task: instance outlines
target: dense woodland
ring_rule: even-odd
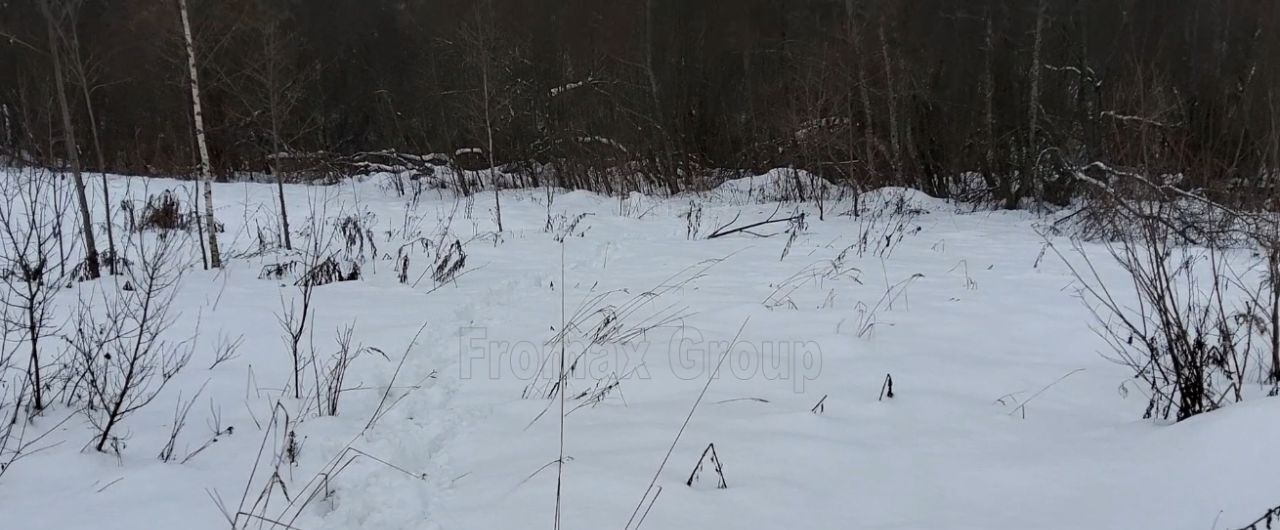
[[[913,186],[939,196],[975,194],[1012,207],[1031,199],[1065,202],[1088,169],[1179,177],[1178,186],[1255,196],[1280,165],[1280,1],[1251,0],[190,0],[191,16],[214,173],[278,171],[276,152],[311,161],[365,152],[442,153],[466,167],[552,168],[561,185],[615,185],[579,176],[626,172],[661,190],[697,189],[726,169],[802,168],[863,187],[892,183]],[[57,46],[84,166],[121,173],[187,175],[197,171],[188,78],[177,0],[2,0],[0,6],[0,149],[21,163],[60,166],[66,158],[50,46]],[[293,164],[299,178],[309,166]]]

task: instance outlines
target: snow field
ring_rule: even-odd
[[[227,528],[214,497],[232,512],[252,506],[264,488],[274,493],[252,513],[307,529],[552,527],[560,430],[552,387],[565,305],[568,357],[581,360],[567,383],[562,504],[564,528],[623,528],[710,376],[716,374],[655,483],[662,493],[641,507],[644,528],[1113,529],[1206,529],[1248,522],[1280,499],[1279,464],[1267,448],[1280,432],[1276,399],[1256,399],[1170,426],[1140,419],[1146,400],[1117,391],[1131,373],[1106,359],[1066,267],[1045,248],[1033,215],[1007,212],[958,213],[958,206],[905,190],[881,190],[862,196],[864,215],[849,217],[850,199],[826,202],[822,221],[814,204],[764,202],[781,179],[775,174],[694,196],[609,198],[587,193],[538,190],[502,191],[503,233],[494,235],[492,193],[477,194],[472,209],[448,192],[426,191],[416,200],[389,193],[374,179],[325,187],[287,186],[286,197],[299,242],[313,210],[331,224],[350,213],[366,213],[378,252],[362,266],[364,279],[316,287],[312,328],[303,343],[326,359],[339,327],[355,322],[354,341],[372,347],[352,363],[337,417],[317,416],[312,403],[291,398],[291,371],[277,315],[300,294],[291,279],[258,279],[263,266],[290,258],[280,251],[255,253],[257,229],[275,224],[275,186],[240,182],[215,185],[221,243],[233,256],[222,271],[187,270],[175,302],[174,340],[196,336],[195,357],[155,401],[121,426],[127,444],[118,457],[83,448],[92,433],[73,410],[54,407],[35,423],[46,429],[69,417],[48,439],[50,447],[16,464],[0,481],[2,528]],[[415,237],[463,244],[467,263],[452,281],[432,281],[433,248],[412,253],[407,283],[396,280],[394,255]],[[176,449],[181,459],[209,439],[215,423],[235,429],[183,464],[158,462],[179,397],[188,399],[204,385]],[[690,205],[700,208],[702,237],[735,217],[746,223],[804,211],[807,227],[792,238],[785,223],[716,239],[688,238]],[[137,199],[169,188],[188,194],[189,182],[112,177],[113,195]],[[717,490],[714,470],[704,466],[693,488],[685,484],[707,445],[713,443],[728,487]],[[208,370],[218,335],[244,336],[239,357]],[[117,279],[77,284],[59,295],[65,330],[76,299]],[[291,430],[300,449],[295,463],[276,463]],[[1119,269],[1098,258],[1102,273],[1123,282]],[[894,397],[879,399],[887,373],[893,378]],[[613,341],[592,342],[605,329]]]

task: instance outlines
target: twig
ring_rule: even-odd
[[[1025,405],[1052,387],[1076,373],[1084,371],[1084,368],[1077,368],[1067,373],[1045,386],[1022,402],[1013,410],[1008,413],[1011,415],[1015,412],[1021,411],[1021,417],[1025,420],[1026,414]]]
[[[107,489],[111,486],[122,481],[125,478],[122,476],[110,482],[98,489],[97,489],[95,493],[101,493]]]
[[[812,407],[810,413],[819,414],[825,412],[825,407],[824,403],[828,396],[825,393],[822,397],[813,408]]]
[[[722,404],[740,401],[753,401],[763,403],[771,403],[767,399],[755,397],[739,397],[712,402],[712,404]]]
[[[412,349],[416,344],[421,334],[427,326],[427,322],[424,322],[407,345],[403,354],[378,404],[366,425],[363,431],[368,431],[386,412],[384,407],[405,362]]]
[[[697,463],[686,482],[686,486],[692,487],[694,482],[698,477],[698,472],[702,469],[703,463],[709,454],[716,473],[718,478],[717,489],[727,489],[727,484],[724,478],[722,465],[714,447],[714,443],[710,443],[704,450]]]

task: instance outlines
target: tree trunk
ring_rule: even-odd
[[[655,112],[655,116],[665,156],[665,162],[663,170],[669,193],[674,194],[680,192],[680,185],[677,170],[677,166],[673,143],[663,109],[660,92],[660,88],[653,62],[655,44],[654,40],[653,19],[653,0],[645,0],[645,68]]]
[[[114,232],[109,188],[104,157],[97,128],[96,117],[90,97],[90,92],[87,87],[87,80],[81,79],[82,90],[85,101],[87,116],[91,130],[91,136],[94,146],[97,163],[100,172],[104,211],[108,242],[108,268],[110,275],[118,274],[117,265],[118,257],[114,237]]]
[[[199,221],[200,203],[199,194],[199,185],[197,182],[192,191],[191,196],[193,204],[192,214],[193,218],[197,220],[196,224],[197,234],[197,244],[200,250],[202,262],[202,266],[204,270],[208,270],[209,266],[208,260],[204,244],[204,223]]]
[[[79,36],[73,19],[70,35],[70,41],[73,65],[74,70],[78,78],[89,124],[97,163],[100,174],[103,197],[104,215],[108,241],[108,270],[111,275],[117,275],[117,262],[119,258],[115,245],[113,220],[111,212],[111,203],[107,177],[105,159],[102,148],[93,104],[91,96],[90,82],[86,73],[86,65],[81,54]]]
[[[282,105],[277,68],[279,50],[276,39],[277,23],[272,22],[268,28],[265,42],[264,56],[269,62],[266,70],[269,111],[271,120],[272,148],[273,150],[270,167],[276,181],[280,209],[281,229],[281,240],[286,250],[292,250],[290,230],[284,193],[284,176],[281,170],[279,156],[283,151],[283,143],[280,136],[282,116]]]
[[[883,20],[879,28],[879,36],[886,79],[886,85],[888,97],[888,106],[892,167],[896,177],[900,176],[901,166],[901,151],[897,113],[897,98],[892,69],[892,62],[884,29],[885,24]]]
[[[1004,175],[998,174],[996,159],[996,143],[994,103],[995,80],[994,73],[994,32],[993,15],[989,4],[985,16],[985,69],[983,82],[984,124],[986,136],[985,165],[986,163],[985,182],[992,193],[994,199],[1006,201],[1006,205],[1011,203],[1016,205],[1016,198],[1012,198],[1013,186],[1010,175]]]
[[[1043,30],[1047,0],[1040,0],[1037,11],[1034,35],[1030,82],[1028,108],[1028,124],[1026,152],[1024,158],[1023,169],[1018,188],[1010,197],[1010,201],[1005,205],[1009,208],[1017,208],[1019,200],[1033,186],[1032,174],[1036,167],[1037,149],[1037,125],[1038,121],[1041,57]]]
[[[28,380],[32,387],[33,408],[36,412],[44,409],[43,390],[38,345],[40,329],[40,319],[35,313],[34,299],[27,301],[27,319],[30,347],[30,355],[28,371]]]
[[[862,130],[864,146],[864,158],[865,178],[874,178],[875,174],[874,147],[874,134],[872,122],[872,114],[869,91],[867,84],[866,73],[858,39],[857,23],[852,2],[846,2],[846,9],[847,27],[849,43],[849,53],[852,60],[856,62],[857,83],[859,91],[858,97],[861,102],[863,119]],[[850,89],[849,100],[849,109],[850,159],[854,157],[856,151],[853,147],[854,123],[853,101],[854,97]],[[860,196],[864,182],[854,182],[853,213],[856,218],[860,214]]]
[[[491,103],[492,95],[490,90],[489,75],[490,63],[492,59],[489,47],[489,40],[493,37],[490,25],[486,25],[477,20],[477,27],[480,44],[482,84],[485,124],[487,136],[487,146],[486,151],[489,167],[489,175],[494,191],[496,225],[498,233],[503,231],[500,201],[500,196],[496,170],[496,161],[494,152],[493,129],[491,115]]]
[[[93,224],[85,189],[70,110],[65,93],[65,85],[59,44],[57,39],[54,16],[49,0],[45,0],[42,6],[46,20],[51,59],[52,59],[57,97],[61,115],[64,142],[73,175],[85,244],[85,263],[84,278],[88,280],[100,278],[100,270],[97,251],[93,233]]]
[[[199,176],[203,183],[203,189],[205,213],[205,224],[208,232],[209,264],[211,268],[221,268],[222,264],[217,239],[216,221],[214,215],[211,167],[204,127],[196,59],[186,0],[178,0],[188,62],[195,133],[200,159]]]
[[[286,250],[292,250],[289,222],[287,215],[287,206],[285,201],[283,175],[280,168],[279,157],[282,145],[279,138],[279,126],[274,91],[272,97],[272,126],[273,148],[274,153],[272,158],[271,169],[275,177],[280,210],[282,242]]]
[[[991,11],[988,7],[985,19],[985,44],[986,48],[984,86],[984,105],[986,141],[985,161],[989,175],[994,178],[995,164],[995,146],[996,142],[994,110],[994,31]]]
[[[858,66],[858,71],[860,90],[860,98],[862,103],[864,119],[864,135],[865,149],[867,160],[866,164],[868,172],[874,175],[876,171],[875,160],[874,161],[875,139],[873,125],[873,119],[870,95],[864,64],[859,53]]]
[[[281,227],[283,244],[286,250],[292,250],[289,222],[287,215],[287,210],[284,192],[283,180],[283,176],[279,169],[279,165],[277,161],[272,169],[275,175],[280,206]]]
[[[1272,366],[1271,371],[1271,383],[1280,385],[1280,286],[1276,283],[1280,278],[1268,277],[1270,293],[1270,341]],[[1273,275],[1280,270],[1280,248],[1275,248],[1276,242],[1273,235],[1272,243],[1273,248],[1269,249],[1268,256],[1269,273]]]

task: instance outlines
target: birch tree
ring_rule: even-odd
[[[201,104],[197,65],[189,17],[187,0],[178,0],[186,52],[188,63],[194,131],[200,158],[199,165],[199,177],[203,184],[205,216],[205,224],[208,236],[209,256],[209,265],[213,268],[221,268],[222,264],[217,238],[216,222],[214,216],[211,167],[204,127],[204,122]]]
[[[887,23],[882,19],[878,30],[884,69],[888,100],[888,118],[890,134],[891,154],[892,165],[895,177],[900,176],[901,168],[901,152],[900,137],[897,110],[897,95],[894,83],[892,60],[890,54],[888,42],[885,35],[885,27]]]

